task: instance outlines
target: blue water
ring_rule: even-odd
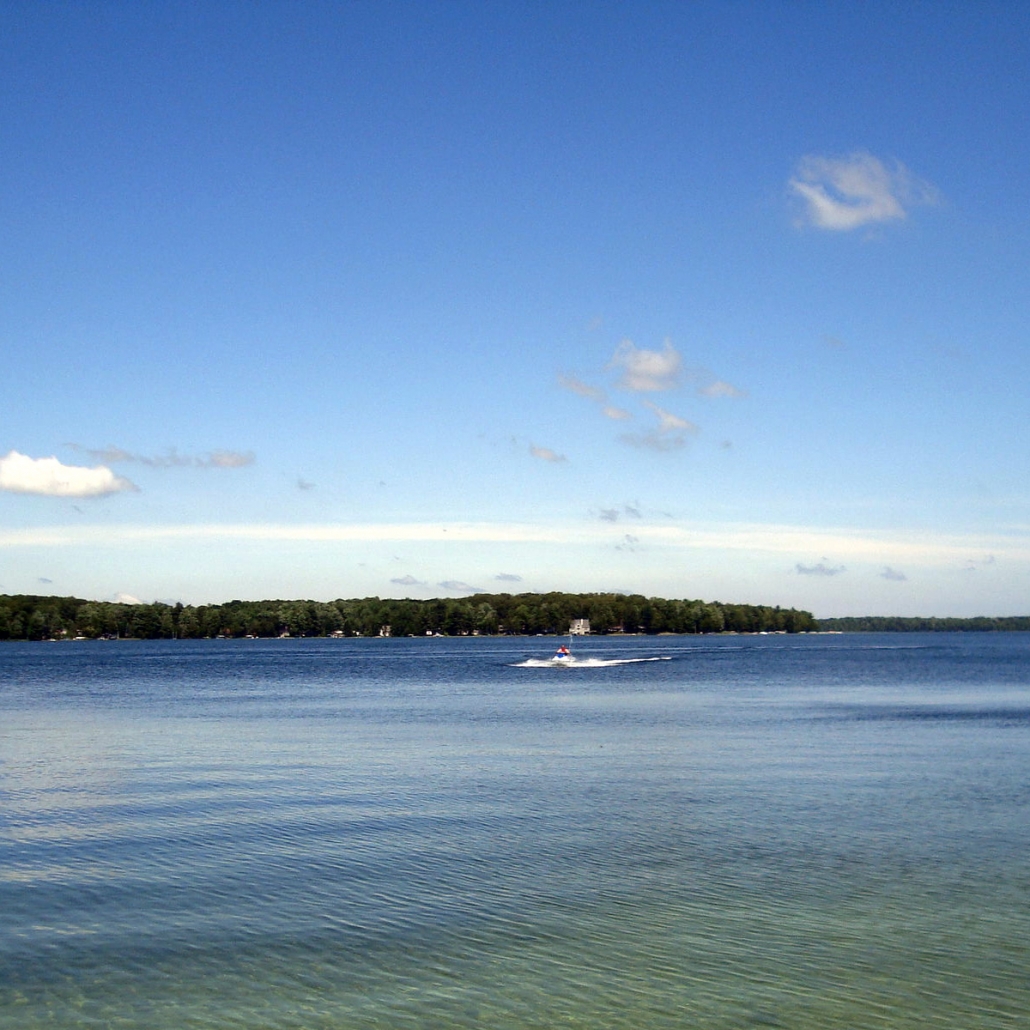
[[[672,661],[566,669],[515,667],[553,652],[553,639],[492,639],[97,642],[0,645],[0,1028],[626,1028],[1026,1028],[1030,1021],[1030,634],[588,639],[576,651],[607,659],[668,655]]]

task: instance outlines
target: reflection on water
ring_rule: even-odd
[[[724,638],[589,640],[598,668],[575,671],[516,667],[553,651],[546,640],[311,641],[6,645],[0,658],[0,1027],[566,1027],[1022,1028],[1030,1014],[1030,638],[1000,634],[921,637]],[[660,652],[671,661],[625,664]]]

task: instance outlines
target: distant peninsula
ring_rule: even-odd
[[[217,605],[143,604],[92,601],[71,597],[0,594],[0,640],[125,639],[168,639],[308,637],[433,636],[567,634],[575,622],[577,631],[598,634],[690,634],[735,632],[788,633],[811,632],[820,628],[810,612],[769,606],[668,599],[613,593],[481,593],[461,598],[410,599],[368,598],[319,602],[307,600],[231,601]]]
[[[933,617],[866,616],[858,617],[822,618],[818,620],[819,630],[826,632],[943,632],[966,631],[1030,631],[1030,616],[980,617],[957,618]]]

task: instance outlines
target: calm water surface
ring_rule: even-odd
[[[1026,1028],[1030,1019],[1030,634],[589,639],[579,649],[607,659],[669,654],[671,661],[581,669],[519,669],[514,663],[554,650],[549,639],[129,642],[0,645],[0,1028],[603,1028]]]

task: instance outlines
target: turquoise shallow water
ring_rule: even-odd
[[[515,639],[19,644],[0,646],[0,1026],[165,1028],[580,1027],[1023,1028],[1030,1019],[1030,634],[890,636],[590,639],[579,648],[603,658],[669,655],[672,661],[582,669],[517,669],[516,662],[551,651],[552,641]]]

